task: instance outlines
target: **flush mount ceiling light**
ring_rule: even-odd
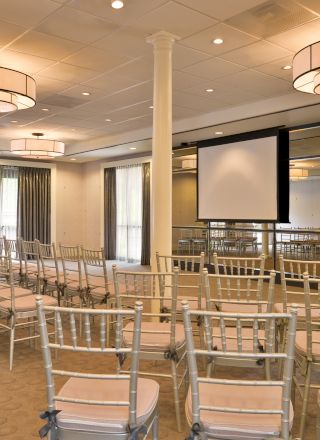
[[[12,112],[12,111],[30,108],[34,106],[36,102],[36,85],[35,80],[28,75],[18,71],[2,67],[0,67],[0,112],[3,113]]]
[[[65,143],[55,140],[47,139],[43,139],[44,133],[31,133],[35,138],[29,138],[15,139],[11,140],[11,152],[22,157],[28,158],[39,159],[52,159],[64,155]]]
[[[290,65],[286,65],[281,68],[284,70],[291,70],[292,68],[292,66]]]
[[[124,1],[120,0],[112,0],[111,3],[112,8],[116,9],[120,9],[123,8],[124,4]]]
[[[302,49],[294,56],[293,61],[293,86],[296,90],[308,93],[320,94],[320,42],[316,42]]]
[[[306,179],[309,175],[309,174],[308,170],[300,168],[290,168],[289,172],[290,180],[301,180]]]
[[[216,38],[212,40],[212,43],[216,45],[218,45],[223,44],[224,40],[220,38]]]

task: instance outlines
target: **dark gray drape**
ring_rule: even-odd
[[[105,253],[105,258],[111,260],[116,258],[116,168],[106,168],[104,176],[104,218],[105,230],[104,235],[105,247],[104,245]]]
[[[18,184],[18,212],[17,217],[18,235],[25,240],[30,241],[37,239],[43,243],[50,243],[51,239],[51,169],[41,168],[19,167]]]
[[[141,264],[144,265],[150,265],[150,163],[144,163],[142,166],[142,192],[143,204],[142,221],[142,241]]]

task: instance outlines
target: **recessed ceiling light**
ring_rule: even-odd
[[[108,118],[104,120],[107,122],[111,122],[111,119]]]
[[[291,70],[292,68],[292,66],[290,65],[286,65],[281,68],[284,70]]]
[[[111,3],[112,8],[117,9],[119,9],[123,8],[124,4],[125,3],[121,0],[112,0]]]
[[[155,107],[152,105],[148,107],[151,109],[153,109]]]
[[[41,110],[46,112],[50,110],[47,108],[41,108],[43,109]]]
[[[218,45],[223,44],[224,40],[220,38],[216,38],[212,40],[212,43]]]
[[[132,150],[136,150],[136,147],[131,147],[128,149]]]
[[[78,159],[73,158],[69,159],[72,161],[76,161]]]
[[[12,120],[9,122],[13,123],[17,123],[19,121],[16,120]]]
[[[221,135],[224,133],[221,131],[216,131],[215,134],[217,135]]]
[[[206,89],[207,94],[208,93],[211,93],[215,91],[213,90],[215,89],[210,88]]]
[[[74,128],[72,128],[72,131],[76,131],[76,129]]]
[[[82,95],[86,96],[90,96],[92,94],[89,92],[82,92]]]

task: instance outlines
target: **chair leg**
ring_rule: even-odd
[[[306,371],[306,375],[305,379],[304,388],[303,402],[301,414],[300,429],[299,434],[300,440],[304,440],[303,439],[305,428],[307,413],[309,394],[310,390],[311,372],[311,364],[312,363],[308,362]]]
[[[157,413],[153,421],[152,430],[152,440],[158,440],[158,433],[159,417]]]
[[[173,360],[171,360],[171,366],[173,385],[174,398],[175,410],[176,414],[177,428],[178,432],[181,432],[181,424],[180,409],[179,394],[177,377],[176,362]]]
[[[14,345],[15,337],[15,317],[13,316],[11,317],[10,330],[10,346],[9,363],[9,367],[10,371],[12,371],[13,365]]]

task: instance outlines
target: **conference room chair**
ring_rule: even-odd
[[[62,290],[64,305],[67,306],[73,306],[77,305],[81,308],[85,304],[86,294],[86,285],[85,276],[82,263],[80,246],[78,245],[73,246],[63,245],[60,243],[58,247],[62,265],[63,276],[62,285]],[[76,304],[76,299],[80,303]],[[78,318],[82,318],[80,314]]]
[[[8,239],[5,237],[3,237],[3,241],[2,248],[1,255],[3,255],[7,252],[9,252],[11,257],[13,276],[14,280],[20,284],[23,282],[22,275],[22,264],[21,243],[21,239]],[[6,251],[5,250],[6,247]]]
[[[213,255],[213,263],[216,274],[221,273],[225,275],[229,274],[234,275],[264,275],[265,267],[265,255],[263,254],[257,257],[245,257],[227,256],[219,255],[215,252]]]
[[[129,307],[137,300],[142,301],[144,305],[144,311],[142,316],[140,354],[140,359],[156,361],[164,361],[168,363],[171,371],[158,373],[152,371],[148,365],[148,371],[140,370],[138,374],[171,379],[173,386],[173,393],[177,426],[178,431],[181,432],[181,422],[179,390],[186,376],[185,343],[183,324],[177,322],[176,315],[179,268],[174,268],[173,273],[163,273],[119,271],[116,266],[113,266],[113,274],[115,286],[116,304],[117,309]],[[165,284],[171,286],[170,291],[166,292],[171,300],[170,311],[166,313],[161,313],[160,308],[161,292]],[[129,321],[123,330],[124,342],[126,346],[132,347],[133,324]],[[119,358],[119,371],[126,371],[123,364],[124,360]],[[121,290],[121,285],[126,287]]]
[[[44,366],[46,374],[48,407],[40,416],[46,423],[39,433],[44,436],[50,433],[50,440],[135,440],[145,438],[151,430],[153,440],[158,440],[158,406],[159,384],[151,379],[138,378],[142,303],[136,302],[133,310],[82,309],[59,307],[47,307],[43,302],[43,296],[37,296],[38,317]],[[74,360],[68,370],[54,365],[54,357],[52,351],[69,352]],[[113,347],[106,345],[107,319],[110,314],[115,315],[117,321],[115,343]],[[132,327],[132,347],[125,347],[122,342],[122,322],[124,318],[133,320]],[[57,342],[52,341],[49,336],[45,317],[46,313],[54,313],[57,321]],[[116,357],[130,356],[130,371],[126,374],[119,374],[116,370]],[[103,373],[86,371],[85,366],[90,363],[90,357],[95,358],[100,356],[100,363],[109,369]],[[85,330],[83,339],[77,332],[76,319],[79,314],[83,316]],[[60,378],[68,379],[58,390],[56,381]],[[79,359],[83,359],[82,367],[79,367]],[[71,338],[68,337],[70,327]]]
[[[31,341],[40,336],[35,330],[37,322],[37,317],[35,296],[31,289],[21,287],[16,285],[14,281],[10,253],[0,256],[0,328],[4,331],[9,333],[10,346],[9,347],[9,367],[11,372],[13,365],[13,360],[15,343],[28,340]],[[44,295],[43,302],[47,305],[56,305],[56,301],[54,298]]]
[[[86,301],[88,306],[92,306],[93,308],[97,305],[103,305],[108,309],[114,306],[115,300],[113,282],[109,279],[104,251],[104,249],[96,250],[85,249],[82,245],[81,247],[81,252],[84,268],[86,283],[86,293],[87,299]],[[107,344],[109,343],[110,331],[110,317],[108,314],[107,319]]]
[[[40,293],[41,289],[40,278],[40,262],[38,244],[38,240],[31,241],[27,241],[23,239],[20,239],[21,252],[22,266],[22,281],[25,287],[32,289],[35,294]]]
[[[193,230],[189,228],[181,228],[180,231],[180,237],[178,240],[178,253],[184,253],[188,255],[190,255],[193,249]]]
[[[296,340],[295,371],[300,373],[298,374],[303,377],[303,383],[299,382],[299,378],[297,374],[294,375],[294,380],[293,384],[302,399],[302,406],[300,423],[299,438],[303,440],[305,433],[306,422],[311,389],[320,389],[320,384],[312,382],[312,373],[316,371],[320,372],[320,331],[319,327],[320,321],[320,295],[318,285],[313,285],[320,283],[320,279],[314,279],[307,272],[303,276],[305,312],[305,316],[302,321],[304,324],[304,330],[298,329],[296,335]]]
[[[38,242],[38,249],[40,261],[40,281],[42,288],[42,293],[57,296],[59,306],[61,300],[61,296],[63,292],[63,274],[62,263],[58,260],[57,254],[56,247],[54,243],[49,244],[45,244]]]
[[[203,269],[203,285],[206,302],[206,310],[214,312],[217,311],[227,313],[271,313],[273,309],[275,282],[276,272],[271,270],[270,275],[226,275],[208,274],[207,269]],[[207,365],[207,373],[210,377],[216,365],[222,365],[238,367],[264,368],[266,377],[270,378],[270,362],[262,359],[256,361],[249,358],[241,360],[237,359],[236,364],[233,358],[225,358],[221,357],[215,361],[214,357]],[[262,353],[266,350],[264,333],[265,329],[259,325],[257,329],[252,329],[249,324],[248,327],[243,329],[244,343],[245,346],[252,344],[254,338],[253,330],[257,331],[259,339],[259,349]],[[238,339],[238,329],[231,320],[223,329],[230,346],[237,351]],[[211,322],[212,330],[215,337],[221,332],[217,322]],[[212,286],[214,286],[213,290],[214,294],[212,294]],[[219,345],[216,349],[220,350]]]
[[[293,421],[293,409],[290,399],[290,391],[292,379],[294,356],[294,348],[296,325],[296,313],[294,309],[285,314],[265,313],[251,313],[247,314],[214,312],[210,311],[193,311],[189,309],[188,301],[184,301],[182,306],[186,338],[190,385],[185,407],[187,420],[190,427],[190,434],[188,439],[200,439],[247,440],[251,439],[262,440],[273,438],[284,440],[289,440]],[[246,357],[255,361],[262,360],[267,361],[283,359],[285,364],[283,376],[279,379],[229,379],[226,371],[226,377],[214,378],[203,376],[197,362],[200,356],[213,358],[217,362],[219,358],[231,357],[236,363]],[[275,343],[273,330],[278,319],[286,319],[289,323],[288,341],[285,352],[280,353],[274,351]],[[192,329],[192,316],[200,313],[203,318],[206,334],[207,349],[195,349],[194,339]],[[231,344],[226,335],[226,322],[233,320],[237,331],[237,345]],[[261,352],[259,348],[259,337],[258,330],[261,325],[265,329],[266,341],[266,352]],[[244,332],[250,323],[253,337],[249,346]],[[214,335],[211,324],[212,320],[218,320],[219,334]]]

